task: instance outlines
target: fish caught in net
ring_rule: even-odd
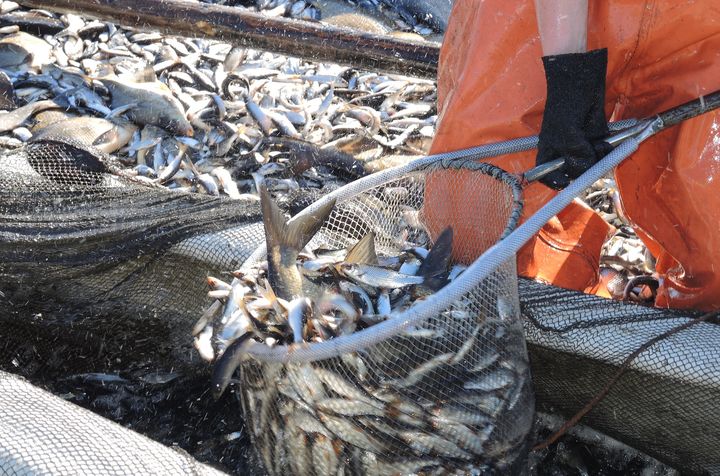
[[[235,368],[240,366],[240,387],[245,418],[267,472],[282,475],[289,466],[297,474],[336,474],[345,468],[354,474],[387,474],[508,471],[523,464],[534,414],[530,375],[519,312],[514,263],[506,263],[489,278],[480,282],[468,281],[462,266],[449,263],[453,229],[448,228],[432,242],[422,219],[424,178],[437,164],[371,178],[365,188],[361,180],[323,199],[287,222],[265,191],[261,196],[268,254],[249,260],[230,284],[213,282],[212,296],[222,296],[202,319],[197,343],[206,331],[204,355],[216,356],[214,390],[222,392]],[[478,224],[478,242],[497,240],[516,223],[521,204],[514,198],[517,187],[513,176],[491,167],[476,174],[476,185],[497,196],[499,214],[493,223]],[[450,303],[433,304],[436,292],[448,287],[468,290]],[[406,323],[388,337],[377,339],[374,332],[382,324]],[[431,307],[411,320],[407,318],[419,302],[431,303]],[[334,348],[334,355],[312,353],[317,344]],[[479,169],[469,163],[449,167]],[[277,357],[264,356],[262,350],[272,350]],[[342,350],[354,341],[356,349]]]

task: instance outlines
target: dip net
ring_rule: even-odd
[[[409,308],[396,308],[412,290],[397,289],[392,304],[395,310],[379,323],[363,328],[360,323],[355,333],[319,342],[270,347],[257,341],[248,351],[252,357],[241,365],[239,386],[246,422],[268,473],[283,474],[291,467],[295,474],[336,474],[348,471],[353,474],[429,474],[506,473],[518,470],[525,462],[534,412],[533,397],[518,302],[514,258],[502,264],[486,279],[478,280],[462,272],[437,293],[417,299]],[[379,260],[395,256],[414,246],[433,247],[422,213],[425,178],[436,170],[472,171],[473,186],[496,198],[496,209],[488,221],[478,223],[474,250],[478,255],[515,227],[521,211],[520,187],[516,178],[493,166],[469,161],[417,163],[362,179],[335,191],[299,214],[301,218],[335,199],[335,208],[308,248],[348,249],[372,231]],[[246,271],[264,259],[264,246],[245,264]],[[372,301],[382,290],[367,289]],[[467,203],[471,207],[479,207],[481,203]],[[233,285],[241,286],[239,277]]]

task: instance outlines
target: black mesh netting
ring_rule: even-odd
[[[237,403],[230,397],[216,403],[208,395],[207,367],[200,366],[189,335],[193,324],[207,305],[205,278],[209,273],[220,275],[239,266],[263,238],[258,203],[175,191],[122,174],[112,158],[78,141],[59,139],[34,142],[22,150],[4,153],[0,159],[0,315],[3,337],[0,353],[2,369],[23,375],[68,400],[94,410],[168,445],[178,444],[193,451],[194,456],[217,463],[225,458],[228,466],[246,465],[247,452],[234,449],[243,439]],[[112,473],[176,474],[172,466],[155,468],[130,465]],[[18,382],[9,379],[2,396],[11,399],[30,399]],[[33,454],[37,460],[56,458],[53,444],[40,456],[31,444],[29,453],[14,453],[16,461]],[[28,428],[26,437],[19,435],[18,447],[37,438],[38,431]],[[85,416],[69,413],[63,421],[70,428]],[[39,400],[37,404],[53,408],[59,402]],[[67,473],[62,466],[49,466],[51,473]],[[32,466],[29,473],[46,471],[43,466]],[[187,435],[186,426],[195,427],[190,441]],[[92,466],[82,470],[94,475]],[[47,424],[40,418],[39,429]],[[56,413],[71,407],[58,407]]]
[[[590,412],[583,422],[690,474],[717,474],[720,469],[718,403],[720,396],[720,328],[715,321],[700,323],[656,343],[640,354],[605,399]],[[524,280],[520,281],[521,304],[533,372],[538,408],[571,416],[599,393],[630,354],[652,339],[701,314],[651,308],[617,302]]]
[[[178,444],[199,459],[244,475],[258,467],[235,395],[229,393],[216,403],[210,397],[208,370],[192,348],[191,329],[209,302],[205,276],[228,277],[263,241],[258,202],[226,199],[169,190],[123,172],[113,159],[81,143],[47,138],[0,157],[0,316],[3,338],[0,348],[0,369],[24,376],[58,396],[54,398],[7,374],[1,374],[0,463],[9,474],[66,472],[96,474],[98,466],[110,473],[180,474],[206,471],[181,452],[158,453],[153,462],[113,459],[119,454],[162,452],[163,448],[123,432],[88,413],[81,413],[62,399],[89,408],[167,445]],[[641,354],[603,402],[589,413],[586,424],[688,473],[716,473],[720,471],[720,442],[717,399],[720,395],[720,351],[716,350],[718,326],[711,322],[699,324],[658,343]],[[539,409],[569,417],[599,393],[626,357],[643,343],[696,315],[619,303],[521,280],[519,292]],[[27,467],[10,467],[8,461],[27,461]]]

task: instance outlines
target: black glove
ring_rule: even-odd
[[[566,160],[563,168],[544,177],[540,182],[554,189],[559,190],[566,187],[572,179],[577,178],[611,150],[612,146],[599,140],[607,135],[608,129],[604,111],[605,93],[605,80],[607,65],[607,49],[601,49],[583,53],[577,53],[543,57],[547,86],[547,98],[539,140],[536,166],[562,157]]]

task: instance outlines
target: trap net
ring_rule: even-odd
[[[57,137],[0,156],[0,323],[4,341],[0,351],[2,369],[20,374],[75,403],[86,393],[94,408],[108,416],[137,430],[147,428],[148,413],[141,412],[125,384],[92,381],[94,372],[118,373],[126,380],[154,382],[134,392],[157,401],[193,391],[182,377],[163,384],[175,372],[201,375],[194,382],[210,386],[207,366],[198,359],[190,333],[198,317],[214,302],[207,297],[206,276],[230,276],[265,241],[258,204],[174,191],[144,183],[114,169],[114,159],[81,142]],[[225,430],[249,433],[268,472],[298,472],[310,466],[315,475],[337,463],[348,473],[433,471],[520,466],[532,411],[532,397],[523,358],[525,350],[520,329],[514,263],[506,263],[480,286],[473,284],[461,298],[414,323],[410,330],[360,348],[357,341],[345,348],[339,339],[325,343],[338,357],[311,358],[317,350],[293,363],[259,354],[243,364],[237,393],[247,416],[245,431],[240,424]],[[707,321],[661,341],[641,354],[583,422],[688,474],[712,474],[720,471],[720,439],[717,406],[720,396],[717,322]],[[625,304],[520,280],[519,307],[523,318],[538,408],[570,417],[600,391],[625,358],[645,342],[697,314]],[[412,212],[422,209],[422,183],[434,166],[428,161],[371,185],[364,182],[340,200],[329,222],[315,239],[343,247],[354,244],[367,230],[377,230],[378,253],[395,254],[397,238],[421,240],[426,232],[421,214],[418,227]],[[18,449],[0,454],[0,468],[5,470],[20,461],[57,461],[60,446],[31,444],[47,434],[47,417],[61,422],[56,432],[71,440],[91,421],[79,409],[3,374],[2,397],[49,409],[35,419],[18,418],[11,411],[1,421],[0,447]],[[588,454],[584,444],[562,457],[557,447],[533,454],[534,472],[542,474],[547,465],[575,470],[580,463],[592,474],[615,464]],[[483,249],[502,235],[515,204],[507,196],[497,205],[505,216],[504,223],[482,223]],[[180,426],[188,426],[179,404],[162,410]],[[506,186],[495,180],[487,194],[505,193]],[[101,454],[104,449],[76,446],[74,451]],[[203,407],[204,388],[189,406]],[[239,413],[236,406],[228,405],[225,421]],[[237,473],[252,472],[252,465],[233,466]],[[251,447],[244,436],[228,444]],[[265,252],[256,252],[250,262],[262,260]],[[78,384],[68,398],[68,381]],[[435,298],[455,285],[454,281],[435,294]],[[487,367],[474,377],[472,368]],[[480,444],[484,454],[473,456]],[[294,349],[302,357],[305,346]],[[556,463],[572,459],[572,466]]]
[[[221,454],[195,446],[194,438],[213,441],[217,431],[231,433],[241,428],[229,429],[220,418],[210,430],[204,414],[214,407],[202,397],[207,394],[207,376],[188,337],[193,323],[208,304],[205,279],[209,272],[217,275],[240,266],[263,238],[258,203],[175,191],[145,183],[120,171],[116,160],[93,147],[66,130],[63,135],[32,142],[22,149],[3,152],[0,160],[0,327],[3,337],[0,358],[2,370],[18,374],[72,402],[81,405],[169,444],[179,442],[199,456],[216,464],[230,445],[223,445]],[[20,468],[38,472],[60,467],[55,464],[63,451],[62,438],[67,438],[77,456],[78,473],[104,474],[82,464],[83,455],[110,464],[120,451],[111,454],[100,450],[132,449],[150,441],[142,438],[119,447],[123,440],[109,436],[93,446],[72,443],[85,428],[91,434],[97,426],[78,407],[42,392],[26,393],[29,386],[8,373],[3,375],[2,397],[14,401],[27,401],[58,423],[58,434],[46,432],[50,422],[41,416],[33,423],[7,414],[2,419],[3,432],[0,455],[0,474]],[[130,458],[124,474],[180,474],[172,464],[157,471]],[[184,460],[174,451],[167,448],[168,460]],[[194,423],[202,431],[189,434],[184,428]],[[128,435],[118,427],[105,435]],[[225,417],[227,421],[241,427],[241,420]],[[146,451],[151,455],[157,450],[150,444]],[[33,446],[42,441],[43,450]]]
[[[81,138],[67,139],[70,134],[65,130],[65,135],[29,143],[25,148],[4,154],[0,161],[2,239],[0,244],[1,270],[4,298],[13,303],[29,303],[50,297],[66,304],[69,315],[92,306],[93,314],[107,314],[118,310],[131,316],[123,326],[146,325],[163,334],[162,342],[155,342],[174,354],[185,352],[180,361],[193,360],[187,336],[187,321],[206,305],[204,279],[208,272],[220,273],[238,266],[251,253],[262,236],[259,208],[255,202],[237,201],[193,193],[173,192],[152,183],[143,182],[123,170],[114,158],[95,149]]]
[[[720,328],[717,318],[702,322],[696,321],[703,313],[646,307],[601,298],[521,279],[519,283],[522,312],[530,356],[538,410],[551,411],[569,418],[600,394],[621,368],[627,369],[605,397],[583,418],[583,423],[688,474],[718,474],[720,470],[720,418],[717,410],[720,394]],[[628,356],[641,349],[636,358],[626,363]],[[676,333],[671,332],[682,325],[690,326]],[[588,470],[593,473],[592,462],[587,462]],[[650,342],[670,333],[650,346]]]
[[[366,326],[359,322],[355,333],[315,343],[305,343],[271,347],[255,340],[247,351],[253,356],[241,365],[239,388],[246,421],[267,472],[284,475],[289,467],[294,474],[407,474],[414,473],[433,474],[502,473],[519,469],[525,461],[534,412],[533,396],[519,309],[514,259],[507,261],[484,281],[470,281],[461,273],[436,294],[419,297],[411,307],[394,311],[379,323]],[[473,172],[474,187],[497,199],[493,220],[477,224],[476,252],[480,253],[514,228],[521,210],[518,179],[495,167],[470,160],[416,165],[355,182],[324,198],[300,214],[299,219],[335,199],[334,210],[307,248],[348,249],[372,231],[380,262],[414,246],[431,247],[432,241],[422,215],[425,178],[438,168]],[[263,247],[243,267],[247,275],[265,259]],[[391,306],[398,306],[412,291],[396,290]],[[382,290],[367,289],[372,300]]]

